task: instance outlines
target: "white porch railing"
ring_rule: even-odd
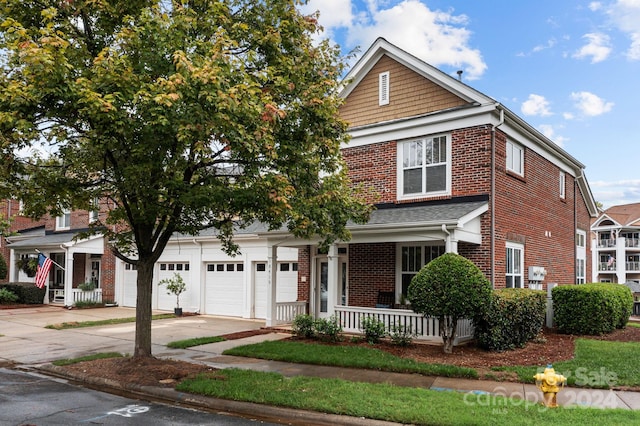
[[[79,289],[72,289],[73,300],[74,304],[77,302],[91,302],[102,303],[102,289],[100,288],[92,290],[86,291]]]
[[[276,324],[285,324],[292,323],[297,315],[302,315],[307,313],[307,308],[306,310],[307,302],[305,301],[296,301],[292,302],[280,302],[276,303]]]
[[[442,342],[439,332],[439,319],[432,317],[427,317],[409,310],[395,309],[370,308],[347,306],[335,306],[335,312],[336,316],[344,331],[352,333],[362,333],[361,322],[363,318],[371,317],[383,323],[388,331],[395,326],[410,328],[417,335],[416,339],[431,340]],[[458,321],[456,337],[454,345],[473,339],[473,328],[471,320],[463,319]]]

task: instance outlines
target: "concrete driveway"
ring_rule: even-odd
[[[135,317],[135,309],[120,307],[70,310],[55,306],[43,306],[34,308],[0,309],[0,361],[10,361],[22,364],[41,364],[64,358],[74,358],[99,352],[118,352],[131,355],[134,349],[135,323],[129,323],[63,330],[55,330],[43,328],[47,325],[65,322],[76,322]],[[191,359],[220,354],[225,348],[222,344],[200,345],[197,350],[173,350],[165,346],[168,342],[189,338],[221,335],[236,332],[258,329],[264,326],[264,320],[251,320],[200,315],[152,321],[152,352],[154,356]],[[282,338],[276,332],[265,338]]]

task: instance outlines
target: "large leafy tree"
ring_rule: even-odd
[[[93,199],[107,200],[108,217],[98,224],[120,259],[138,266],[135,357],[151,357],[151,300],[153,267],[174,232],[194,234],[206,227],[216,227],[228,252],[238,249],[232,242],[233,226],[259,220],[276,229],[285,226],[298,238],[320,237],[326,242],[350,238],[344,224],[349,220],[364,221],[369,209],[349,187],[338,147],[346,140],[346,125],[337,116],[339,79],[344,65],[336,46],[311,41],[319,31],[315,15],[302,16],[293,0],[164,0],[2,0],[0,11],[2,61],[0,72],[0,154],[5,165],[3,180],[18,182],[27,212],[36,217],[70,208],[92,209]],[[15,155],[18,149],[41,144],[49,154],[24,159]]]

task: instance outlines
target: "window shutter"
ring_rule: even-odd
[[[380,106],[389,104],[389,72],[379,73],[379,104]]]

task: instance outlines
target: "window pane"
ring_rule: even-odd
[[[444,136],[437,138],[439,140],[440,148],[439,150],[440,154],[439,162],[444,163],[446,163],[446,138],[447,137]]]
[[[432,166],[426,168],[426,192],[443,191],[446,189],[446,165],[440,165],[438,166]]]
[[[280,266],[280,271],[289,271],[290,267],[290,264],[288,263],[281,263]]]
[[[422,193],[422,169],[411,169],[404,171],[403,188],[403,194]]]
[[[438,158],[438,155],[434,148],[434,144],[433,140],[428,140],[426,144],[425,145],[425,164],[431,164],[434,162],[434,158]]]

